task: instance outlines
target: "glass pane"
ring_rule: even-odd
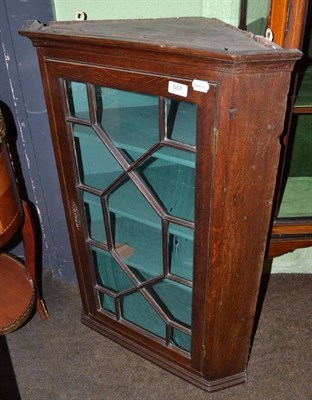
[[[166,99],[167,123],[167,135],[168,139],[177,141],[195,146],[196,144],[196,105],[191,103],[181,102],[174,100]]]
[[[169,224],[169,257],[170,273],[188,280],[192,281],[193,275],[193,240],[194,232],[192,229],[184,227],[174,224]]]
[[[194,169],[195,167],[195,159],[196,157],[195,153],[174,148],[173,147],[163,146],[157,152],[153,153],[153,157],[183,165]]]
[[[278,216],[279,218],[292,217],[307,217],[312,216],[312,177],[288,177],[281,205]]]
[[[113,182],[112,181],[118,177],[122,171],[122,169],[115,159],[107,149],[101,140],[91,127],[83,126],[84,125],[74,124],[73,132],[74,131],[76,155],[77,159],[79,173],[81,182],[85,185],[100,189],[104,189]]]
[[[175,282],[168,279],[164,279],[164,280],[152,286],[156,294],[156,300],[158,296],[160,302],[167,308],[174,319],[183,323],[191,327],[192,303],[192,289],[189,287]]]
[[[137,292],[121,299],[121,303],[122,315],[124,319],[129,321],[141,328],[158,336],[165,339],[166,335],[166,327],[164,322],[159,316],[151,305],[146,300],[141,293]]]
[[[162,234],[160,225],[160,221],[158,229],[137,221],[121,216],[117,214],[111,213],[111,223],[114,243],[117,251],[123,260],[131,269],[139,281],[144,281],[160,275],[163,273],[162,247]]]
[[[158,97],[129,92],[121,90],[107,88],[101,87],[102,96],[101,103],[97,106],[103,108],[101,123],[105,131],[117,148],[125,150],[124,152],[136,158],[142,154],[154,144],[158,142],[159,135],[158,124]]]
[[[101,201],[100,197],[86,192],[84,192],[83,195],[85,209],[85,213],[87,222],[88,230],[90,238],[91,238],[99,242],[106,242],[106,236],[104,223],[103,216]]]
[[[303,57],[300,63],[298,82],[298,91],[295,106],[304,107],[312,107],[312,8],[311,3],[307,11],[306,20],[306,24],[303,41],[302,48],[303,53]]]
[[[99,291],[98,292],[99,298],[101,306],[101,308],[114,314],[116,314],[115,302],[113,298]]]
[[[265,36],[265,33],[270,12],[271,0],[249,0],[247,6],[247,16],[246,20],[247,26],[247,30],[255,34]]]
[[[180,348],[189,352],[191,351],[191,336],[184,333],[176,329],[172,329],[172,344]]]
[[[299,76],[298,91],[295,104],[296,107],[312,107],[312,65],[308,65],[300,74]],[[311,51],[310,60],[312,60],[312,44],[311,46]],[[312,39],[311,42],[312,43]]]
[[[102,191],[110,187],[108,194],[108,208],[110,223],[106,230],[100,196],[83,191],[83,197],[86,221],[90,238],[101,243],[107,244],[106,232],[112,239],[114,248],[120,258],[117,262],[110,252],[91,246],[96,281],[103,291],[96,291],[101,308],[116,316],[116,301],[120,306],[121,318],[162,339],[166,339],[166,324],[156,311],[162,309],[173,321],[191,327],[192,288],[164,277],[162,220],[151,205],[157,203],[169,214],[185,220],[194,221],[195,152],[182,150],[165,145],[141,162],[133,172],[128,173],[122,168],[101,139],[107,140],[107,136],[124,157],[130,162],[139,158],[153,146],[159,142],[159,113],[159,96],[151,96],[98,86],[94,88],[97,119],[103,130],[100,136],[89,126],[77,123],[72,123],[78,171],[81,183]],[[190,103],[173,101],[166,99],[166,110],[163,123],[166,127],[167,143],[173,145],[172,141],[195,146],[196,142],[196,105]],[[193,229],[183,227],[178,224],[169,223],[168,242],[169,269],[172,275],[191,281],[193,276]],[[72,82],[67,84],[68,100],[71,116],[90,120],[88,102],[87,89],[84,84]],[[190,336],[177,329],[171,329],[170,345],[190,352]],[[136,174],[140,175],[144,181],[141,190],[147,187],[154,197],[146,199],[131,179]],[[132,273],[140,282],[145,283],[145,289],[138,289],[129,277]],[[148,292],[151,297],[152,304],[142,295]],[[133,289],[127,295],[120,294],[129,289]],[[111,185],[121,176],[117,186]],[[113,292],[122,295],[114,299]],[[146,282],[158,277],[158,281]]]
[[[126,179],[121,185],[110,194],[108,199],[109,205],[109,211],[113,214],[125,217],[130,219],[147,225],[157,229],[161,229],[161,223],[159,217],[147,201],[132,182],[130,179]]]
[[[312,164],[311,160],[312,154],[312,115],[299,115],[297,121],[296,128],[289,174],[283,195],[278,217],[297,217],[312,216]]]
[[[118,264],[109,253],[97,248],[93,246],[92,249],[93,260],[96,274],[97,282],[98,285],[106,288],[111,290],[115,292],[119,292],[133,287],[133,283],[131,281],[125,273]]]
[[[70,115],[74,117],[88,120],[90,119],[89,114],[89,109],[87,93],[86,85],[84,83],[74,82],[70,82],[66,82],[66,87],[68,103]]]
[[[194,199],[195,171],[194,167],[196,154],[167,147],[156,152],[139,167],[138,171],[154,193],[155,196],[163,206],[168,214],[188,220],[194,221]]]

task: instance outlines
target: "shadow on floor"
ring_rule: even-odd
[[[0,400],[21,400],[21,399],[11,359],[5,336],[0,334]]]

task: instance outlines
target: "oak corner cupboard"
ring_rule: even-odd
[[[30,38],[37,48],[63,198],[83,305],[83,323],[168,370],[208,391],[213,391],[244,382],[258,290],[269,228],[287,97],[291,72],[301,52],[281,48],[265,39],[239,30],[215,19],[197,18],[178,19],[59,22],[44,26],[35,21],[28,23],[20,33]]]

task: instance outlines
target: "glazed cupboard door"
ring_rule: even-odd
[[[46,62],[49,79],[49,94],[53,108],[54,143],[65,205],[86,316],[105,325],[97,329],[121,333],[127,340],[145,343],[170,358],[178,358],[185,367],[200,369],[200,355],[202,343],[203,284],[206,265],[198,261],[204,255],[194,251],[197,245],[201,249],[200,241],[206,240],[209,221],[209,201],[202,203],[202,195],[209,199],[209,187],[203,184],[195,197],[196,188],[201,182],[201,176],[210,181],[214,132],[215,85],[211,84],[207,93],[196,91],[187,94],[187,80],[163,77],[114,69],[50,61]],[[197,227],[199,214],[206,215],[206,223]],[[191,312],[195,306],[196,316]]]
[[[283,144],[276,193],[276,202],[269,254],[271,258],[299,248],[310,247],[312,243],[312,167],[311,159],[312,151],[311,131],[312,127],[312,64],[311,60],[312,50],[312,3],[306,0],[277,1],[273,0],[271,8],[270,25],[274,34],[274,41],[281,46],[288,48],[295,47],[302,50],[303,56],[295,69],[290,90],[291,94],[286,119],[282,143]]]

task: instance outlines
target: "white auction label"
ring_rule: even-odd
[[[188,87],[187,85],[172,81],[169,81],[168,84],[168,92],[174,94],[179,95],[177,96],[187,97],[188,91]]]
[[[209,89],[209,83],[207,81],[197,80],[193,80],[192,82],[192,86],[195,91],[204,92],[202,93],[207,93]]]

